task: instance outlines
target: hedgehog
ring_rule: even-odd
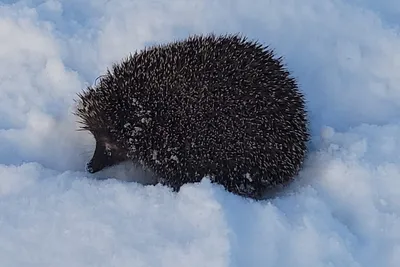
[[[231,193],[248,198],[259,199],[268,191],[287,184],[297,176],[306,158],[309,135],[305,98],[295,80],[284,65],[281,57],[276,57],[269,47],[239,34],[209,35],[193,35],[164,44],[153,45],[132,53],[106,70],[97,83],[78,93],[76,114],[83,130],[89,131],[96,140],[94,155],[85,167],[90,174],[127,160],[134,162],[155,174],[159,183],[178,191],[184,184],[200,182],[204,178],[209,178],[211,182],[221,185]]]

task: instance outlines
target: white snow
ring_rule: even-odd
[[[400,36],[399,32],[400,2],[396,0],[273,0],[235,1],[165,0],[161,1],[99,0],[34,0],[4,1],[0,2],[0,266],[59,266],[119,266],[219,266],[325,266],[400,267]],[[76,131],[76,119],[72,114],[75,94],[94,81],[111,63],[148,44],[170,41],[194,33],[211,32],[221,33],[238,31],[271,45],[284,60],[306,94],[311,116],[313,135],[312,152],[300,179],[287,190],[262,202],[252,202],[230,194],[206,180],[199,184],[187,185],[177,194],[162,186],[146,186],[113,179],[95,180],[83,170],[94,149],[94,141],[90,135]],[[102,172],[96,176],[140,180],[144,178],[132,166],[122,165]]]

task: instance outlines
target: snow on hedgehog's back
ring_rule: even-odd
[[[273,52],[255,41],[250,41],[239,35],[228,35],[218,36],[212,34],[205,36],[195,35],[183,40],[151,47],[135,53],[112,67],[100,80],[98,84],[79,94],[79,104],[75,115],[80,117],[82,128],[91,132],[97,141],[93,157],[87,165],[88,171],[93,173],[127,159],[137,162],[150,169],[158,178],[160,182],[177,190],[185,183],[199,181],[206,175],[214,182],[222,185],[229,191],[242,196],[258,199],[268,189],[285,184],[294,178],[300,169],[306,156],[309,134],[304,99],[295,81],[281,63],[281,58],[274,58]]]

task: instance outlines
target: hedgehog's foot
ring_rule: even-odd
[[[158,182],[162,185],[171,188],[173,192],[179,192],[181,187],[184,183],[176,181],[171,181],[173,180],[163,178],[159,178]]]
[[[266,189],[265,186],[260,183],[247,181],[240,181],[240,183],[236,180],[224,179],[220,179],[222,180],[215,181],[215,183],[220,184],[229,192],[242,197],[257,200],[262,200]]]

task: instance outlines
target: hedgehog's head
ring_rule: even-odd
[[[94,153],[91,159],[87,164],[86,169],[88,172],[93,173],[97,172],[107,167],[112,166],[127,160],[127,154],[125,150],[120,148],[114,144],[108,141],[107,137],[95,135],[96,145]]]
[[[122,162],[127,160],[127,151],[117,144],[111,133],[110,124],[107,120],[108,119],[105,103],[99,103],[94,100],[99,98],[95,94],[97,93],[92,88],[88,88],[88,90],[82,94],[78,94],[79,97],[75,113],[80,119],[80,123],[81,125],[80,130],[89,131],[95,139],[96,143],[94,153],[90,161],[87,163],[86,170],[91,173],[97,172],[105,168]]]

